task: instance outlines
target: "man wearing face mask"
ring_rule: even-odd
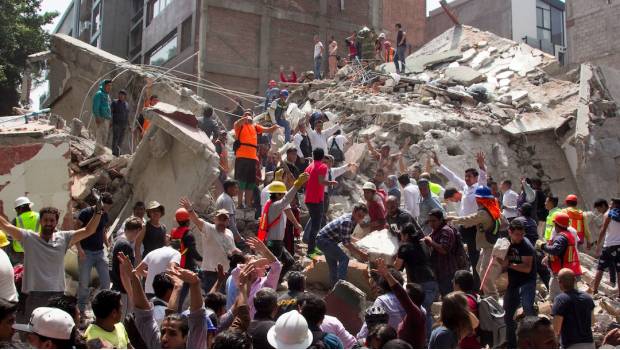
[[[40,306],[47,305],[49,299],[54,296],[63,294],[65,287],[65,276],[64,257],[68,248],[95,233],[104,212],[102,200],[99,198],[94,209],[94,214],[86,226],[80,229],[71,231],[57,231],[56,228],[58,224],[60,213],[58,209],[51,207],[45,207],[40,210],[41,231],[40,235],[32,231],[17,228],[9,223],[4,217],[0,216],[0,229],[22,244],[24,250],[24,273],[22,283],[22,292],[28,295],[25,303],[24,320],[30,317],[33,310]]]

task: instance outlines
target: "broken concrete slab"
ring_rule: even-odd
[[[339,280],[330,292],[325,299],[327,307],[326,314],[336,317],[340,320],[347,331],[352,334],[357,334],[361,328],[364,321],[361,316],[365,310],[366,306],[366,295],[349,282],[345,281]]]
[[[543,61],[543,55],[538,55],[536,56],[532,54],[533,49],[529,46],[521,42],[518,47],[514,48],[514,56],[510,65],[509,69],[516,72],[523,77],[527,75],[527,73],[534,71]]]
[[[461,67],[447,68],[444,73],[446,77],[452,79],[458,83],[462,85],[469,86],[475,83],[482,82],[485,78],[485,76],[474,69],[466,66],[459,66]]]
[[[495,74],[495,78],[499,80],[505,79],[509,79],[513,77],[514,76],[514,72],[509,70]]]
[[[368,295],[372,295],[372,290],[369,282],[368,265],[351,258],[348,266],[347,281]],[[324,256],[319,256],[313,259],[313,263],[305,270],[306,278],[306,283],[319,285],[325,288],[329,288],[329,269]]]
[[[392,263],[400,245],[399,238],[393,234],[387,229],[383,229],[383,230],[372,232],[356,242],[355,244],[369,254],[369,260],[372,261],[382,257],[388,264]]]
[[[472,68],[476,69],[480,69],[488,64],[493,61],[493,58],[491,54],[492,53],[487,50],[478,53],[473,59],[470,64]]]
[[[504,131],[512,135],[520,135],[536,133],[548,131],[553,131],[568,121],[569,120],[553,114],[535,113],[526,113],[524,114],[520,114],[512,121],[502,127]]]
[[[475,48],[471,48],[465,51],[464,51],[461,58],[456,61],[459,63],[464,63],[468,61],[474,57],[477,53],[477,51]]]
[[[442,63],[448,63],[454,61],[463,57],[463,54],[458,50],[449,50],[427,55],[422,55],[415,57],[413,55],[408,57],[405,62],[406,64],[406,72],[421,73],[426,69]]]

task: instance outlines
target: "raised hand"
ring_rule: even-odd
[[[189,211],[192,211],[193,205],[189,198],[184,196],[185,197],[181,197],[179,201],[179,205]]]
[[[197,274],[189,270],[174,265],[166,271],[166,272],[172,276],[176,276],[182,281],[189,284],[195,284],[200,282],[200,280]]]
[[[479,168],[484,170],[485,168],[485,162],[486,160],[485,153],[481,151],[476,154],[476,158]]]

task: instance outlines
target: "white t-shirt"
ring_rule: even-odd
[[[335,139],[335,141],[340,150],[344,153],[345,151],[345,144],[347,140],[347,138],[343,135],[335,135],[328,138],[327,143],[328,149],[331,148],[333,140]]]
[[[148,253],[142,261],[147,265],[148,271],[145,286],[145,293],[154,293],[152,284],[155,276],[167,270],[169,265],[171,262],[180,263],[181,257],[180,252],[168,246],[164,246]]]
[[[14,302],[18,302],[18,294],[14,282],[14,274],[13,267],[10,261],[8,255],[3,251],[5,250],[0,249],[0,298],[10,301]]]
[[[615,220],[610,220],[610,222],[607,228],[606,234],[605,236],[604,247],[609,247],[613,246],[620,245],[620,222],[614,221]],[[607,217],[608,213],[606,213]]]
[[[321,50],[323,47],[322,41],[321,43],[320,41],[316,43],[314,47],[314,58],[316,58],[322,56],[321,51]]]
[[[203,260],[201,266],[202,270],[207,271],[217,271],[217,265],[220,264],[226,269],[229,265],[228,255],[232,253],[235,248],[234,238],[232,232],[226,228],[224,233],[217,232],[215,224],[207,222],[201,219],[203,223],[203,230],[198,230],[202,235],[202,248]]]

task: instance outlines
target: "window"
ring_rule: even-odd
[[[101,2],[93,9],[92,16],[92,21],[91,36],[95,34],[100,31],[99,30],[101,25]]]
[[[148,19],[149,24],[151,20],[159,15],[173,0],[150,0],[148,4],[148,15],[149,13]]]
[[[177,35],[175,34],[163,44],[151,52],[149,59],[149,64],[159,66],[163,65],[173,58],[177,55]]]
[[[551,40],[551,12],[549,8],[536,7],[537,16],[536,20],[537,24],[537,36],[539,40]]]
[[[186,49],[190,47],[192,43],[192,18],[191,16],[185,20],[182,24],[181,29],[181,43],[180,52],[182,52]]]

